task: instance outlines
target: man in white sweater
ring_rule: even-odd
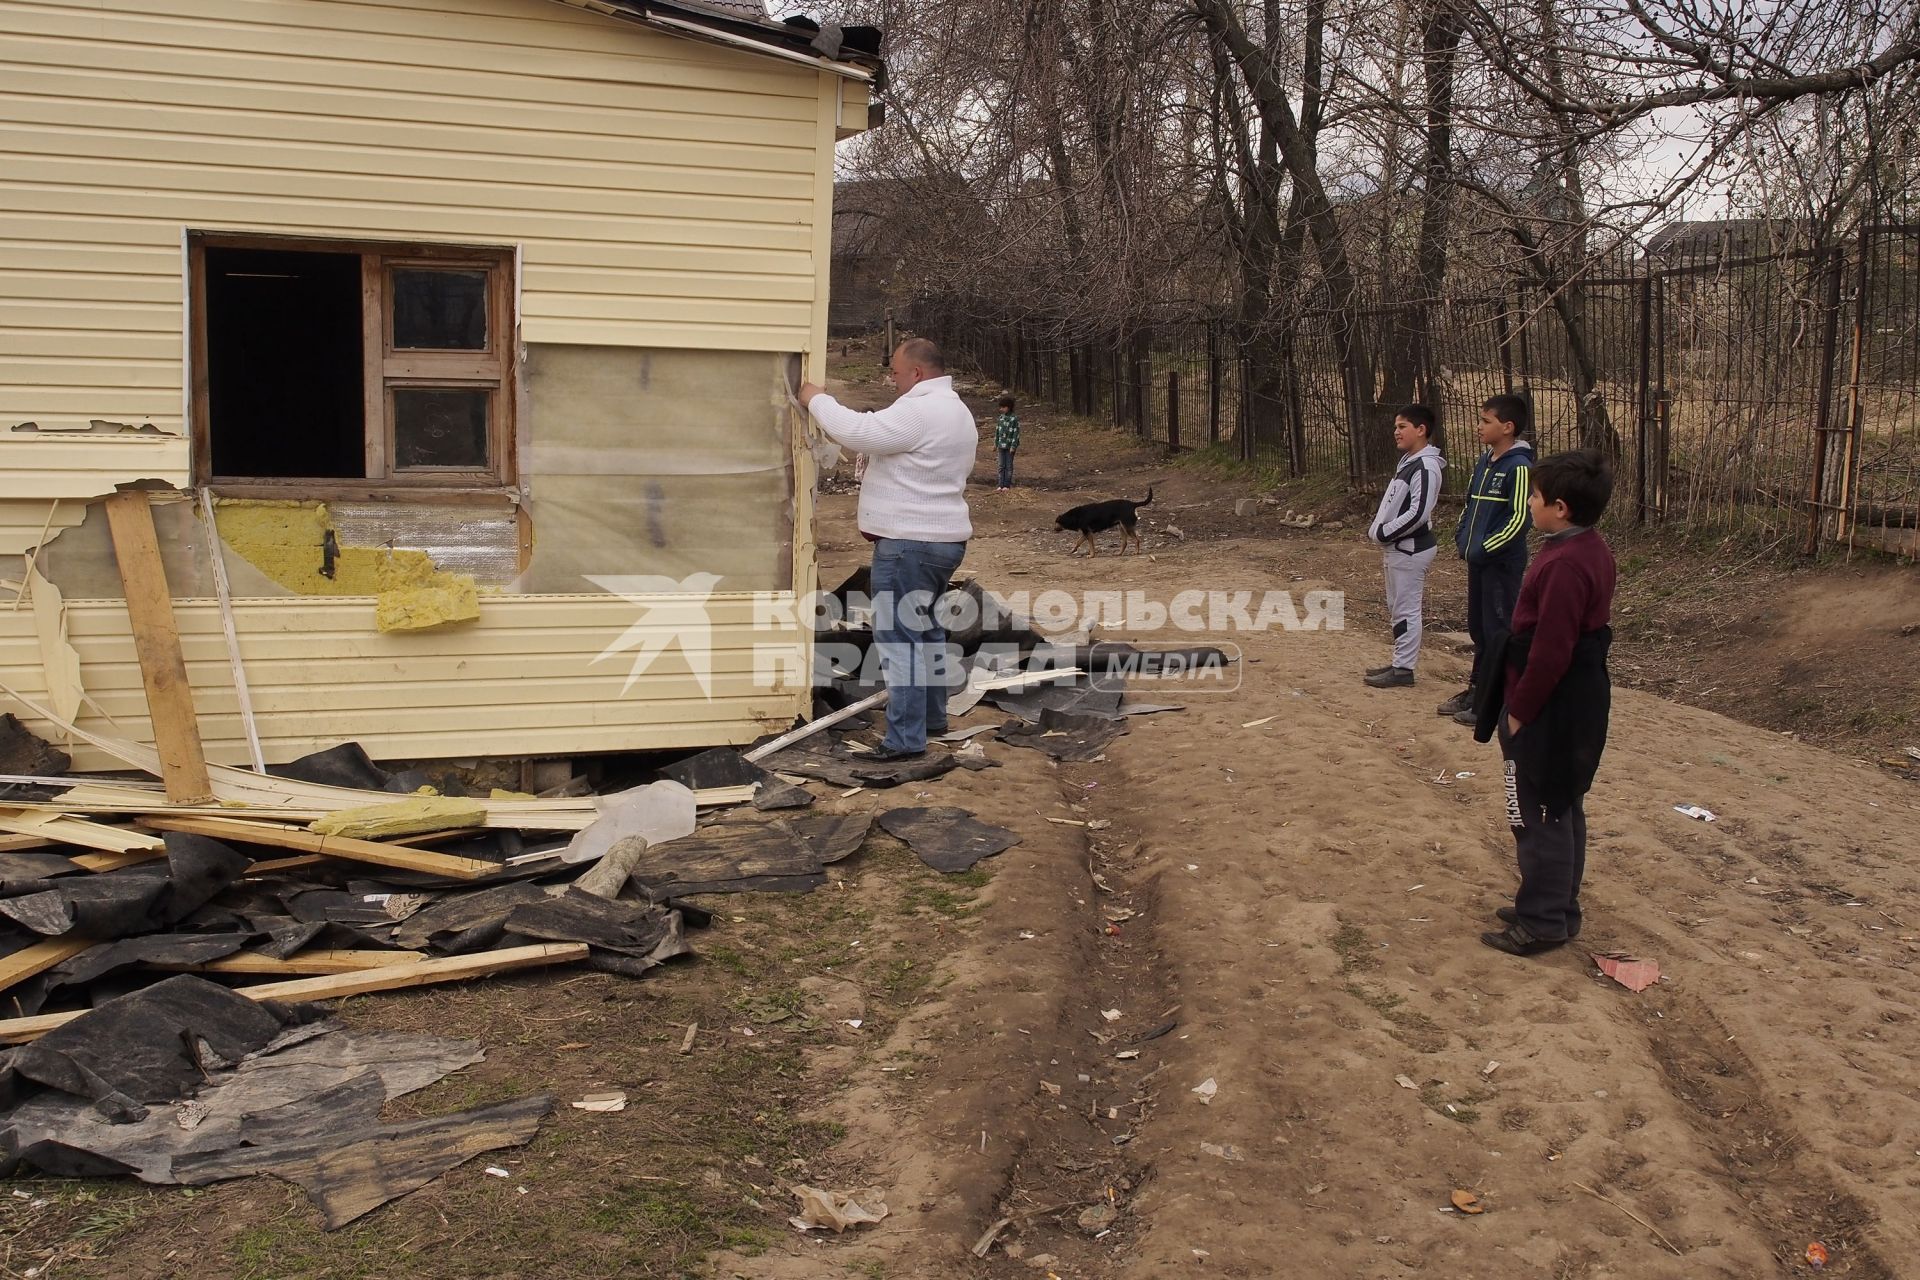
[[[846,408],[816,384],[803,384],[797,396],[829,438],[869,459],[859,492],[858,521],[861,534],[874,544],[871,578],[875,612],[874,633],[890,695],[886,711],[887,729],[875,759],[890,760],[922,756],[929,736],[947,732],[946,702],[958,671],[946,653],[947,637],[932,608],[959,567],[972,532],[965,491],[979,441],[973,415],[955,392],[937,347],[926,339],[908,339],[893,353],[889,368],[900,397],[885,409],[866,413]]]

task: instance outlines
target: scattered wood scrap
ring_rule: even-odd
[[[123,853],[139,850],[157,850],[165,847],[158,837],[98,823],[70,814],[51,810],[7,807],[0,809],[0,830],[111,853]]]
[[[154,964],[153,968],[172,971],[223,974],[287,976],[323,976],[422,963],[429,959],[423,951],[320,949],[282,958],[251,952],[243,952],[200,964]]]
[[[69,790],[51,802],[8,801],[14,806],[66,813],[124,814],[159,813],[205,816],[269,816],[285,821],[311,822],[339,811],[394,803],[395,793],[304,782],[221,765],[208,765],[213,793],[212,804],[180,806],[159,795],[123,787],[91,784]],[[586,796],[542,799],[475,799],[485,815],[480,825],[490,828],[550,832],[580,831],[591,825],[617,796]],[[160,754],[154,747],[83,729],[3,681],[0,690],[63,732],[153,776],[164,777]],[[753,785],[696,790],[696,804],[708,808],[751,802]]]
[[[94,945],[90,939],[65,938],[52,938],[35,943],[0,959],[0,990],[4,990],[50,969]]]
[[[583,943],[549,943],[404,963],[334,975],[260,984],[239,989],[241,994],[255,1001],[315,1001],[467,979],[530,968],[581,961],[588,957],[589,948]],[[83,1015],[86,1011],[78,1010],[0,1021],[0,1043],[27,1043]]]
[[[140,824],[159,831],[176,831],[241,843],[296,850],[312,854],[464,880],[477,879],[497,873],[501,868],[497,863],[340,836],[324,835],[295,827],[252,820],[212,818],[144,816]]]

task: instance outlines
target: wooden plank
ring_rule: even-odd
[[[386,950],[322,950],[307,951],[285,959],[244,951],[197,965],[154,964],[147,967],[170,971],[254,975],[298,975],[323,976],[418,964],[428,959],[425,952]]]
[[[247,678],[238,643],[229,584],[224,557],[224,546],[218,531],[211,491],[202,487],[198,495],[210,565],[215,583],[223,632],[233,679],[237,703],[248,744],[250,758],[255,772],[264,775],[267,771],[263,756]]]
[[[260,860],[255,861],[240,877],[245,879],[322,866],[332,865],[333,860],[321,855],[297,855],[289,858]]]
[[[54,844],[53,840],[40,835],[14,834],[0,835],[0,852],[17,851],[44,848]]]
[[[92,822],[65,812],[8,808],[0,809],[0,831],[9,832],[116,854],[164,848],[164,842],[142,833]]]
[[[168,800],[181,803],[196,803],[213,799],[213,788],[201,746],[191,692],[147,492],[141,490],[120,490],[104,501],[143,678]]]
[[[389,839],[385,843],[414,847],[465,838],[485,834],[487,827],[468,827],[400,836]]]
[[[96,873],[106,873],[143,862],[155,860],[165,856],[164,848],[145,850],[133,850],[125,852],[105,852],[72,856],[70,860],[85,870]]]
[[[486,976],[535,967],[585,960],[590,950],[584,942],[534,945],[397,965],[332,976],[298,979],[237,988],[241,994],[255,1000],[321,1000]],[[0,1021],[0,1043],[24,1043],[42,1036],[89,1011],[79,1010]]]
[[[322,855],[329,857],[465,880],[479,879],[500,871],[497,863],[342,837],[327,836],[303,829],[260,821],[151,815],[140,818],[139,824],[160,831],[173,831]]]
[[[30,945],[12,954],[0,959],[0,991],[9,988],[61,963],[95,944],[91,939],[67,938],[51,938]]]

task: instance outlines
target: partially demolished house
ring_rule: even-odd
[[[0,125],[8,158],[0,190],[0,682],[93,731],[154,741],[122,572],[135,572],[104,509],[117,490],[145,489],[207,759],[247,763],[241,679],[268,764],[352,739],[377,758],[558,754],[741,743],[807,709],[810,630],[792,604],[814,587],[810,453],[788,380],[824,374],[834,146],[867,126],[878,33],[771,19],[751,0],[169,0],[112,11],[70,0],[0,1]],[[78,768],[115,765],[80,738],[72,744]]]

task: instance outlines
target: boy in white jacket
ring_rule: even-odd
[[[1394,439],[1402,457],[1368,531],[1369,539],[1382,545],[1387,599],[1393,626],[1394,646],[1391,664],[1367,671],[1364,683],[1377,689],[1413,686],[1422,632],[1422,609],[1425,579],[1436,552],[1436,539],[1431,528],[1431,518],[1439,493],[1444,460],[1438,447],[1436,419],[1432,409],[1415,403],[1400,410],[1394,421]]]

